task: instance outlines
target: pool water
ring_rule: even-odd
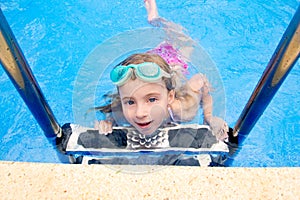
[[[44,2],[18,0],[10,1],[0,1],[1,9],[6,17],[48,102],[60,124],[74,122],[72,103],[74,85],[79,71],[89,54],[100,44],[112,37],[123,32],[151,26],[146,21],[146,12],[143,6],[143,1],[112,1],[108,0],[72,1],[67,2],[55,0]],[[299,4],[300,0],[273,1],[245,0],[209,1],[167,1],[157,0],[160,15],[185,27],[192,38],[200,44],[214,62],[219,71],[225,91],[225,119],[230,126],[234,125],[250,96]],[[298,61],[268,107],[243,144],[242,148],[233,161],[232,166],[269,167],[280,166],[300,166],[300,78],[300,65]],[[1,86],[0,107],[1,114],[0,143],[0,160],[39,162],[61,162],[54,147],[49,143],[42,131],[16,91],[5,72],[0,67],[0,82]]]

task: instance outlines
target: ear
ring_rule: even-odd
[[[174,90],[170,90],[168,93],[168,104],[172,104],[175,99],[175,91]]]

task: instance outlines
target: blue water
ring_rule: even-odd
[[[146,20],[146,12],[143,6],[143,1],[113,1],[109,0],[71,1],[61,1],[55,0],[44,2],[29,1],[21,0],[7,1],[1,0],[0,5],[38,81],[43,92],[59,123],[62,124],[74,121],[72,103],[74,84],[79,71],[89,54],[100,44],[112,37],[123,32],[149,26]],[[226,110],[225,119],[230,126],[234,125],[273,53],[281,37],[292,17],[300,1],[296,0],[277,1],[243,0],[211,1],[166,1],[158,0],[159,11],[162,16],[184,26],[193,39],[201,45],[213,60],[219,71],[225,91],[225,106]],[[298,61],[282,86],[244,143],[241,150],[233,162],[232,166],[272,167],[277,166],[300,166],[300,78],[300,65]],[[12,161],[47,162],[60,162],[55,149],[45,137],[42,131],[16,91],[5,73],[1,67],[0,74],[1,95],[0,100],[1,121],[0,144],[0,159]]]

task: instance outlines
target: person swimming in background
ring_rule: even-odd
[[[130,56],[115,67],[111,73],[111,79],[118,89],[118,93],[111,95],[112,100],[111,104],[95,108],[104,113],[113,113],[107,119],[95,122],[95,127],[102,134],[108,134],[112,132],[112,127],[118,124],[118,119],[123,118],[139,132],[145,135],[151,135],[158,129],[167,125],[171,122],[181,123],[190,121],[197,115],[198,109],[202,106],[204,117],[203,123],[210,126],[215,136],[220,140],[224,140],[228,137],[227,133],[229,129],[225,121],[212,115],[213,102],[210,93],[211,87],[205,75],[200,73],[193,75],[188,81],[185,75],[188,69],[188,57],[192,50],[193,40],[182,32],[180,26],[159,17],[155,0],[144,0],[145,5],[148,15],[148,20],[150,24],[163,27],[167,34],[170,37],[155,48],[145,53],[137,54]],[[175,36],[180,37],[180,40],[171,38]]]

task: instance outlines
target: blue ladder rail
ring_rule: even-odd
[[[57,122],[50,107],[49,106],[27,62],[21,49],[18,44],[16,39],[13,33],[0,8],[0,62],[10,79],[28,107],[31,112],[44,132],[45,136],[54,144],[57,135],[61,133],[61,127]]]
[[[233,136],[238,137],[238,141],[239,145],[243,142],[250,132],[265,110],[291,70],[299,58],[300,46],[300,6],[299,6],[281,39],[278,45],[267,66],[253,92],[244,108],[235,125],[233,131]]]

